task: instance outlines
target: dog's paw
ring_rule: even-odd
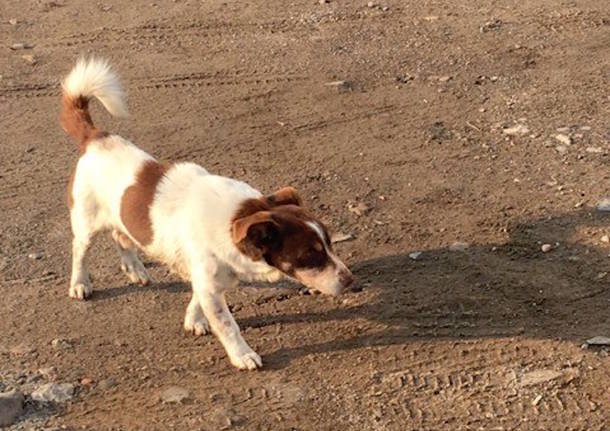
[[[203,316],[197,319],[193,319],[186,315],[184,323],[184,327],[185,331],[194,335],[199,336],[205,335],[210,333],[210,328],[207,319]]]
[[[80,283],[76,283],[70,287],[69,292],[69,296],[74,299],[82,300],[86,299],[91,296],[93,290],[90,282],[82,282]]]
[[[249,351],[238,355],[231,356],[230,359],[232,364],[236,367],[243,370],[254,370],[258,368],[262,367],[262,359],[257,353],[250,349]]]
[[[135,259],[122,259],[121,265],[121,269],[127,276],[132,283],[139,284],[143,286],[147,285],[151,282],[151,278],[147,271],[143,265],[139,260]]]

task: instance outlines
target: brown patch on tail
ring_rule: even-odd
[[[79,143],[79,150],[81,154],[85,152],[88,143],[92,140],[107,136],[108,134],[98,129],[94,126],[88,109],[89,101],[87,98],[81,96],[73,98],[64,93],[62,97],[62,108],[60,116],[60,124],[65,131]]]
[[[153,160],[145,161],[137,174],[135,183],[130,186],[125,190],[121,199],[120,216],[123,223],[132,237],[136,239],[140,245],[145,246],[151,243],[153,239],[153,235],[152,222],[150,218],[150,210],[158,184],[161,180],[169,168]]]

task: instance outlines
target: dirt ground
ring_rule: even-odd
[[[25,414],[9,429],[167,430],[603,430],[610,421],[610,360],[606,349],[580,346],[592,335],[610,336],[610,243],[610,218],[594,210],[595,202],[609,194],[610,14],[606,0],[406,1],[353,2],[308,0],[253,2],[162,0],[55,0],[29,1],[3,0],[0,15],[0,391],[18,388],[26,394]],[[77,156],[76,147],[58,126],[60,82],[81,53],[107,57],[119,72],[129,96],[130,119],[114,120],[95,102],[93,120],[105,130],[122,134],[164,161],[195,160],[213,172],[242,179],[265,192],[293,184],[333,231],[354,236],[335,246],[359,279],[354,291],[337,298],[312,295],[286,282],[273,286],[245,286],[229,293],[229,302],[249,344],[263,357],[264,369],[245,373],[232,368],[216,338],[184,335],[181,324],[191,289],[154,262],[147,263],[156,283],[144,288],[129,285],[119,268],[118,256],[107,234],[99,238],[89,255],[95,293],[89,302],[68,299],[71,236],[64,190]],[[76,393],[70,401],[45,406],[27,395],[48,381],[74,384]],[[189,398],[178,404],[162,403],[158,396],[172,385],[187,389]],[[9,49],[14,43],[29,43],[29,49]]]

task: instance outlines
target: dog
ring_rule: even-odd
[[[77,142],[80,156],[68,186],[68,201],[73,238],[72,247],[72,271],[68,296],[83,301],[93,293],[84,259],[92,238],[100,230],[110,231],[120,253],[121,267],[131,282],[147,285],[151,280],[137,253],[138,248],[151,258],[163,262],[192,285],[192,296],[184,317],[184,330],[199,335],[213,332],[222,344],[232,364],[239,369],[255,369],[262,366],[262,359],[245,341],[227,305],[224,292],[237,284],[238,280],[271,282],[287,277],[325,294],[338,295],[353,282],[352,273],[333,251],[328,231],[324,224],[304,208],[301,197],[293,187],[286,187],[266,196],[244,182],[212,174],[195,163],[163,164],[124,138],[95,128],[89,112],[89,101],[95,97],[112,116],[127,117],[125,98],[118,78],[107,62],[101,59],[79,59],[62,84],[60,125]]]

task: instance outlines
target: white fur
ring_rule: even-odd
[[[120,117],[127,117],[127,111],[124,94],[118,78],[109,65],[105,60],[97,59],[92,58],[88,60],[81,58],[62,84],[65,93],[74,98],[81,96],[87,98],[96,97],[112,115]]]
[[[261,261],[255,262],[240,252],[233,241],[231,233],[232,218],[245,199],[261,197],[261,193],[244,182],[211,174],[200,166],[190,163],[180,163],[172,166],[157,185],[149,213],[154,234],[151,244],[138,244],[121,221],[121,199],[126,189],[134,183],[138,172],[145,162],[155,159],[120,136],[111,135],[89,142],[77,165],[73,187],[71,191],[74,203],[71,212],[73,235],[73,266],[69,295],[77,299],[84,299],[93,292],[84,258],[93,235],[100,230],[112,230],[121,258],[122,268],[131,281],[146,284],[151,279],[137,256],[133,242],[151,256],[167,264],[184,278],[192,282],[193,296],[187,308],[184,320],[184,329],[201,336],[211,330],[219,339],[233,364],[240,369],[254,369],[262,365],[261,359],[244,340],[236,323],[227,306],[224,294],[227,289],[237,284],[238,279],[275,281],[282,277],[281,272]],[[64,89],[71,96],[93,96],[99,98],[112,114],[125,113],[123,95],[116,77],[105,62],[97,60],[86,62],[81,60],[64,82]],[[340,286],[340,270],[350,271],[332,254],[335,269],[305,275],[314,286],[316,281],[323,282],[323,289],[336,293]],[[313,229],[321,235],[320,227],[313,225]]]

